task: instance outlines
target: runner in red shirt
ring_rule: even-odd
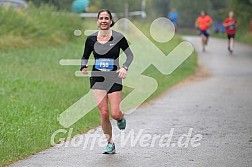
[[[205,51],[205,47],[207,44],[209,36],[209,28],[212,24],[212,22],[213,22],[211,17],[207,15],[208,14],[204,11],[202,11],[201,10],[200,15],[197,19],[195,23],[195,26],[199,29],[202,40],[202,43],[203,51]]]
[[[234,42],[236,30],[237,25],[237,21],[238,20],[234,19],[234,12],[232,11],[229,12],[229,17],[224,20],[223,24],[226,29],[226,33],[228,38],[228,49],[230,53],[232,53],[234,48]]]

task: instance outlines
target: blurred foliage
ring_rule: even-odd
[[[57,9],[59,10],[66,9],[70,10],[71,8],[71,7],[73,0],[27,0],[29,1],[36,5],[37,6],[44,5],[42,4],[47,4],[53,6]]]
[[[182,26],[193,26],[195,20],[199,14],[200,11],[203,10],[207,11],[214,21],[221,23],[226,16],[229,10],[234,10],[236,14],[237,18],[238,18],[242,25],[247,25],[252,17],[252,0],[221,0],[223,1],[215,0],[178,0],[145,0],[146,4],[146,12],[149,19],[153,19],[162,16],[166,17],[168,12],[173,8],[176,8],[179,13],[179,24]],[[124,13],[125,7],[125,3],[129,3],[129,11],[137,11],[141,10],[141,4],[143,0],[113,0],[115,1],[107,0],[90,0],[90,4],[88,12],[96,12],[100,10],[105,8],[110,10],[116,13]],[[73,0],[28,0],[33,2],[34,4],[38,6],[45,3],[52,5],[57,9],[66,9],[70,11]]]
[[[239,28],[244,30],[248,30],[249,28],[249,24],[252,19],[252,0],[230,0],[229,3],[229,8],[233,10],[235,12],[237,19],[238,17],[239,25],[240,25]]]
[[[201,10],[205,10],[212,16],[215,21],[220,22],[226,17],[229,10],[234,10],[237,16],[242,23],[248,22],[251,18],[252,12],[252,0],[203,0],[205,1],[199,0],[145,0],[146,4],[146,9],[147,15],[151,18],[155,18],[159,16],[166,16],[169,11],[173,8],[176,8],[180,14],[180,24],[189,26],[193,25],[196,18]],[[142,0],[113,0],[115,1],[107,0],[90,0],[89,12],[96,12],[104,8],[110,9],[112,12],[119,13],[124,13],[125,3],[129,3],[129,11],[134,11],[141,10],[141,4]],[[39,6],[39,5],[46,3],[52,5],[57,9],[66,9],[70,10],[73,0],[28,0]]]
[[[77,17],[72,14],[62,12],[55,12],[55,8],[51,6],[45,5],[41,5],[40,7],[36,7],[30,3],[28,10],[18,11],[10,8],[0,10],[0,50],[12,48],[23,48],[36,46],[41,45],[46,45],[62,44],[69,41],[75,37],[73,34],[74,30],[83,28],[83,23],[81,18]]]
[[[26,47],[30,45],[44,45],[62,43],[72,39],[74,29],[83,29],[83,23],[81,19],[69,13],[73,0],[28,0],[30,5],[28,9],[19,12],[10,10],[0,10],[0,26],[1,30],[0,35],[0,49],[12,47]],[[239,23],[239,33],[246,34],[249,30],[249,23],[252,18],[252,0],[203,0],[145,0],[145,10],[147,15],[146,23],[160,16],[166,17],[168,13],[172,8],[176,8],[179,13],[178,25],[182,30],[184,26],[189,29],[194,28],[194,23],[201,10],[205,10],[213,18],[214,22],[222,23],[222,22],[228,15],[228,11],[233,10]],[[142,9],[141,5],[144,0],[117,0],[112,2],[111,0],[90,0],[90,4],[88,8],[88,12],[95,12],[105,8],[110,10],[115,13],[120,13],[123,17],[126,3],[128,3],[128,11],[138,11]],[[66,14],[52,14],[56,12],[61,13],[62,11]],[[136,18],[141,19],[138,15]]]
[[[173,8],[174,8],[179,12],[179,16],[178,23],[180,26],[190,26],[190,27],[194,26],[195,19],[197,18],[201,10],[203,10],[210,14],[209,12],[211,8],[211,5],[210,0],[203,0],[205,1],[199,0],[182,0],[178,1],[174,0],[171,0],[170,3],[170,11],[172,7]]]

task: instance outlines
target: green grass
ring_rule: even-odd
[[[236,34],[235,40],[239,42],[241,42],[249,45],[252,46],[252,33],[249,32],[244,30],[239,30],[239,28]],[[227,38],[226,34],[223,34],[222,37],[227,39]]]
[[[58,60],[65,59],[73,59],[80,58],[83,50],[83,44],[85,40],[83,36],[63,45],[46,47],[34,47],[23,49],[18,49],[6,51],[0,51],[0,64],[1,68],[0,73],[0,141],[0,166],[2,166],[26,157],[32,154],[47,148],[51,146],[50,141],[51,136],[56,130],[64,128],[57,122],[57,116],[89,91],[89,78],[78,78],[74,76],[74,72],[79,70],[79,66],[61,66]],[[182,65],[169,76],[162,75],[155,67],[151,66],[144,72],[144,74],[155,78],[159,85],[157,90],[148,100],[153,99],[169,88],[173,85],[184,79],[188,76],[193,74],[197,65],[197,60],[196,53],[189,57]],[[73,130],[73,135],[84,132],[91,128],[96,127],[100,123],[98,110],[94,109],[72,126]],[[155,42],[156,45],[167,55],[181,40],[177,35],[172,41],[162,44]],[[124,95],[128,94],[131,89],[124,89]],[[59,138],[64,136],[57,135],[55,142],[59,142]],[[46,44],[50,45],[50,42]]]
[[[252,34],[250,32],[246,31],[238,31],[235,38],[236,41],[244,43],[249,45],[252,46]],[[220,33],[222,34],[214,34],[211,36],[219,38],[227,39],[227,35],[224,33]]]
[[[57,121],[57,116],[70,105],[81,97],[88,88],[83,85],[87,84],[87,81],[74,77],[74,71],[79,68],[73,67],[67,67],[58,65],[61,58],[79,58],[80,54],[75,53],[75,50],[82,51],[82,45],[71,44],[69,43],[67,47],[49,48],[40,48],[12,51],[14,52],[1,53],[0,57],[2,60],[0,64],[1,68],[0,83],[0,96],[1,110],[0,123],[1,127],[0,132],[0,140],[2,141],[0,147],[1,152],[0,153],[0,165],[14,161],[21,157],[29,155],[42,149],[50,146],[48,141],[52,132],[57,128],[61,128]],[[82,131],[90,126],[88,122],[85,127],[81,127]]]
[[[28,9],[24,10],[19,10],[17,11],[11,8],[7,9],[1,7],[0,14],[0,50],[7,50],[19,48],[24,48],[38,46],[43,46],[54,45],[63,44],[69,41],[74,38],[73,31],[82,27],[83,27],[83,22],[81,18],[69,13],[64,11],[56,12],[54,8],[46,5],[41,5],[38,9],[31,4],[30,4]]]

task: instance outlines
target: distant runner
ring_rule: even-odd
[[[228,49],[230,53],[233,53],[234,47],[234,42],[236,30],[237,25],[237,21],[234,17],[234,13],[235,12],[231,11],[230,10],[228,18],[225,19],[223,23],[224,27],[226,28],[226,32],[228,40]]]
[[[207,45],[209,37],[209,28],[212,24],[212,22],[213,22],[211,17],[207,15],[208,14],[204,11],[202,11],[201,10],[200,15],[197,19],[195,23],[195,27],[197,27],[199,29],[201,38],[202,38],[202,49],[204,53],[205,51],[205,46]]]
[[[175,30],[177,30],[177,27],[179,14],[174,7],[168,14],[168,18],[171,20],[175,27]]]

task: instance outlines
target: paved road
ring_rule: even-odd
[[[10,166],[17,167],[36,167],[40,166],[53,167],[67,167],[71,166],[92,167],[137,167],[144,166],[179,167],[198,166],[203,167],[207,166],[247,167],[252,166],[252,48],[246,45],[238,44],[236,46],[234,55],[229,55],[226,49],[226,40],[215,39],[211,39],[206,53],[202,53],[199,45],[200,41],[198,37],[186,37],[186,39],[193,43],[199,52],[199,61],[204,70],[194,77],[185,83],[170,90],[158,99],[139,109],[135,112],[126,116],[128,123],[127,129],[122,135],[115,126],[114,134],[121,134],[116,142],[117,150],[117,154],[113,155],[105,155],[101,154],[102,148],[96,143],[93,149],[89,150],[93,143],[89,143],[88,147],[83,150],[88,135],[82,135],[75,139],[75,144],[78,145],[78,139],[84,139],[79,147],[75,147],[70,142],[69,147],[54,147],[34,155],[27,159],[16,163]],[[90,134],[95,134],[100,131],[100,126]],[[133,141],[126,141],[128,135]],[[124,142],[127,146],[123,147]],[[187,141],[190,141],[187,146]]]

